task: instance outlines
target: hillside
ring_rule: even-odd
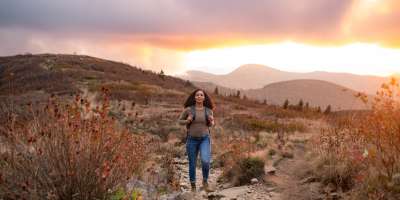
[[[359,92],[357,92],[348,88],[325,81],[305,79],[300,80],[284,81],[270,84],[260,89],[240,90],[241,96],[246,95],[248,98],[258,100],[262,102],[266,99],[268,104],[278,105],[282,105],[287,98],[291,104],[297,104],[302,99],[304,103],[308,102],[310,106],[325,108],[326,106],[331,105],[333,110],[351,110],[366,109],[367,107],[358,99],[353,96]],[[214,84],[209,82],[192,82],[197,86],[205,89],[210,92],[213,92],[217,86],[219,94],[227,96],[231,94],[233,95],[237,94],[237,90],[232,89]]]
[[[18,96],[29,96],[29,98],[21,98],[20,100],[28,99],[32,101],[44,99],[50,94],[63,95],[69,95],[84,91],[88,91],[95,92],[100,90],[103,85],[111,89],[111,97],[121,100],[131,100],[142,103],[158,99],[162,99],[166,101],[174,101],[183,97],[184,92],[190,91],[194,87],[190,83],[175,77],[160,74],[121,63],[87,56],[73,55],[49,54],[42,54],[40,55],[23,55],[4,57],[0,57],[0,96],[6,96],[10,94]]]
[[[237,89],[254,89],[261,88],[268,84],[284,81],[302,79],[310,79],[328,81],[349,88],[353,90],[365,92],[369,94],[374,94],[383,82],[387,82],[388,78],[375,76],[365,76],[346,73],[341,73],[321,72],[319,71],[307,73],[298,73],[282,71],[267,66],[250,64],[248,65],[244,65],[227,74],[221,75],[216,75],[204,72],[196,71],[188,71],[182,78],[192,81],[211,82],[221,86]]]
[[[366,107],[360,100],[355,97],[356,91],[326,81],[303,79],[299,80],[287,81],[270,84],[261,89],[246,90],[244,93],[249,97],[261,100],[267,99],[270,104],[275,104],[282,105],[287,98],[291,104],[297,104],[302,99],[304,103],[309,102],[310,105],[324,108],[331,104],[333,110],[366,109]]]
[[[202,88],[209,92],[215,92],[215,88],[217,87],[218,89],[218,93],[222,95],[227,96],[231,94],[236,94],[237,90],[222,86],[214,84],[215,83],[207,82],[193,81],[192,83],[197,87]]]
[[[0,157],[3,163],[0,167],[4,181],[0,181],[0,199],[15,193],[14,197],[27,197],[24,199],[45,199],[51,191],[57,191],[59,196],[65,195],[69,199],[74,198],[75,194],[94,194],[104,199],[119,199],[137,194],[146,199],[185,199],[193,197],[197,199],[295,199],[321,199],[328,197],[339,199],[346,195],[339,184],[335,190],[331,190],[333,180],[325,184],[324,180],[331,180],[329,163],[321,165],[326,159],[315,154],[315,145],[326,147],[325,143],[314,143],[322,130],[328,130],[339,117],[360,115],[366,112],[348,111],[344,112],[322,113],[314,109],[287,109],[246,99],[211,94],[217,105],[214,110],[216,123],[211,129],[213,159],[209,180],[209,192],[202,188],[192,191],[188,175],[188,161],[186,153],[186,128],[176,123],[185,98],[195,87],[189,82],[116,62],[86,56],[68,55],[26,55],[0,58]],[[272,103],[271,93],[279,106],[287,97],[294,105],[299,97],[312,106],[317,103],[333,105],[336,109],[335,103],[350,105],[354,91],[325,81],[313,80],[296,80],[271,84],[259,89],[240,91],[248,96],[262,99],[267,96],[268,104]],[[214,83],[194,83],[210,91],[215,89]],[[95,95],[103,86],[110,89],[110,95]],[[220,94],[229,94],[238,90],[219,87]],[[64,101],[77,93],[84,93],[71,101]],[[20,180],[31,180],[28,185],[23,182],[19,188]],[[53,188],[40,187],[44,182]],[[8,99],[16,100],[17,104],[9,103]],[[196,182],[200,186],[202,181],[200,177]],[[201,170],[197,170],[197,176],[201,177]],[[46,101],[50,94],[56,95]],[[97,102],[93,96],[101,97]],[[22,102],[33,102],[26,106]],[[333,170],[342,169],[341,165]],[[399,117],[394,116],[392,122]],[[347,148],[352,145],[345,143]]]

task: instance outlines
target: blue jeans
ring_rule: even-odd
[[[210,166],[211,154],[211,140],[209,136],[209,135],[197,138],[198,137],[193,137],[189,135],[186,142],[186,147],[189,163],[189,172],[190,182],[193,182],[192,183],[196,181],[196,166],[197,156],[200,151],[201,162],[202,164],[202,169],[203,181],[207,181],[208,179]]]

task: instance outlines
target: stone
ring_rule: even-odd
[[[335,192],[336,191],[336,187],[333,183],[329,183],[324,189],[325,192],[328,193]]]
[[[273,166],[265,166],[264,168],[265,174],[274,175],[276,171],[276,168]]]
[[[225,183],[222,185],[222,189],[226,189],[232,187],[232,184],[230,183]]]
[[[173,162],[175,164],[185,165],[188,164],[188,160],[186,159],[181,159],[175,158]]]
[[[268,193],[270,194],[271,198],[272,199],[276,200],[281,199],[281,195],[279,193],[273,192]]]
[[[246,186],[242,186],[238,187],[234,187],[226,189],[223,190],[218,193],[228,199],[235,199],[239,196],[247,193],[248,189],[248,187]]]
[[[251,180],[251,184],[255,184],[259,182],[257,178],[252,178]]]
[[[303,179],[299,182],[302,184],[310,183],[318,181],[317,180],[317,178],[315,177],[308,177]]]
[[[341,197],[339,193],[335,192],[331,193],[330,194],[331,198],[334,200],[340,199]]]
[[[178,197],[180,193],[174,193],[170,194],[165,194],[161,196],[160,195],[160,200],[174,200],[178,198],[176,197]]]
[[[185,188],[183,189],[188,189],[189,187],[188,183],[184,182],[181,182],[180,185],[180,187]]]
[[[208,197],[208,193],[207,195],[206,190],[205,192],[204,190],[200,192],[200,196],[202,196],[202,197],[207,199]]]
[[[201,200],[203,199],[200,194],[199,194],[192,192],[183,192],[179,194],[176,198],[176,200]]]

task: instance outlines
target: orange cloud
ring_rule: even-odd
[[[356,42],[378,43],[393,47],[400,47],[400,9],[400,2],[396,0],[283,0],[276,1],[264,0],[222,0],[218,1],[210,0],[170,0],[166,1],[152,0],[132,0],[98,1],[88,9],[85,1],[77,0],[61,1],[47,0],[27,1],[22,4],[17,0],[1,0],[0,5],[0,32],[14,32],[0,39],[0,43],[4,45],[0,53],[7,54],[14,52],[24,52],[36,47],[40,50],[46,47],[51,49],[52,44],[45,44],[46,41],[61,40],[78,40],[89,46],[97,46],[93,42],[101,41],[121,45],[120,49],[126,49],[124,45],[129,44],[131,49],[138,49],[155,48],[154,52],[169,49],[177,53],[191,50],[246,45],[273,43],[289,40],[300,43],[322,46],[334,46]],[[30,43],[43,40],[41,47]],[[114,51],[123,54],[122,50]]]
[[[353,41],[359,41],[377,43],[390,47],[400,47],[400,1],[396,0],[358,0],[354,5],[352,11],[348,16],[344,22],[344,31],[345,33],[343,37],[346,37]]]

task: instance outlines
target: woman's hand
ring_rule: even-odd
[[[187,120],[188,124],[189,123],[193,121],[193,115],[191,114],[189,114]]]
[[[210,124],[212,126],[214,126],[215,122],[214,121],[214,117],[213,116],[209,116]]]

